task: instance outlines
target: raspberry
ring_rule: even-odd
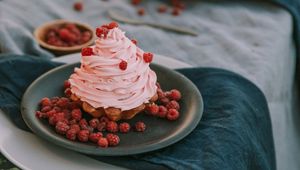
[[[127,62],[123,60],[119,63],[119,68],[122,70],[126,70],[127,68]]]
[[[109,132],[118,132],[118,124],[117,123],[113,121],[109,121],[106,125],[106,130]]]
[[[78,140],[82,142],[87,142],[88,141],[90,132],[87,130],[80,130],[77,135]]]
[[[124,122],[120,124],[119,127],[119,131],[123,133],[128,133],[130,130],[130,124],[128,123]]]
[[[143,58],[146,63],[148,63],[152,62],[153,58],[153,54],[149,52],[143,54]]]
[[[97,128],[98,124],[99,124],[99,120],[96,118],[94,118],[89,121],[89,125],[93,128]]]
[[[103,135],[101,132],[96,132],[98,133],[91,133],[89,136],[89,140],[92,142],[97,143],[100,138],[104,136]]]
[[[70,88],[71,85],[69,81],[67,80],[65,80],[64,83],[64,89]]]
[[[76,2],[76,4],[75,2],[73,6],[74,10],[78,11],[82,11],[83,10],[83,6],[82,2]]]
[[[53,110],[55,110],[57,112],[61,112],[63,110],[59,107],[55,106],[54,108],[53,106]]]
[[[168,111],[166,107],[162,106],[159,106],[159,110],[157,116],[161,118],[165,118]]]
[[[44,113],[40,111],[36,111],[35,116],[36,114],[36,117],[40,119],[45,117],[45,113]]]
[[[44,106],[46,107],[42,107],[41,112],[44,112],[45,113],[51,110],[53,108],[50,106]]]
[[[50,99],[46,97],[44,98],[42,98],[40,102],[41,106],[43,107],[47,106],[51,106],[52,105]]]
[[[66,138],[72,141],[75,141],[76,140],[77,132],[75,129],[70,128],[66,133]]]
[[[80,121],[80,120],[82,117],[82,113],[80,109],[73,109],[71,112],[71,117],[76,120],[79,121]]]
[[[181,95],[180,91],[176,89],[172,89],[168,94],[168,96],[167,97],[172,100],[176,100],[177,101],[181,99]]]
[[[132,39],[131,42],[136,45],[138,44],[136,43],[138,43],[136,39]]]
[[[71,119],[70,121],[69,119],[69,123],[70,125],[77,124],[77,121],[75,119]]]
[[[52,110],[51,110],[46,113],[46,117],[49,118],[53,116],[53,115],[57,113],[53,108]]]
[[[135,123],[135,130],[138,132],[142,132],[146,130],[146,126],[144,122],[140,121],[139,121]]]
[[[66,134],[66,132],[71,128],[64,122],[61,121],[57,122],[57,123],[55,127],[56,132],[60,134]]]
[[[164,97],[160,99],[160,101],[161,103],[166,105],[167,104],[171,101],[166,97]]]
[[[76,133],[80,131],[81,130],[79,125],[77,124],[72,124],[71,126],[70,124],[70,129],[74,129],[76,132]]]
[[[106,135],[107,141],[108,139],[109,146],[115,146],[119,144],[120,140],[119,136],[118,136],[114,134],[109,133],[109,134]]]
[[[118,28],[116,27],[118,27],[118,23],[116,22],[112,22],[108,25],[108,29]]]
[[[181,9],[177,7],[175,7],[174,9],[173,7],[172,14],[173,16],[177,16],[181,14]]]
[[[179,110],[180,108],[180,106],[178,102],[174,100],[170,101],[170,102],[166,104],[166,108],[169,110],[170,109],[174,109]]]
[[[105,39],[108,33],[108,28],[107,28],[103,26],[101,27],[96,28],[96,33],[97,37],[102,38],[103,36]]]
[[[161,99],[166,97],[164,92],[160,89],[157,89],[158,100],[159,99]]]
[[[85,119],[81,119],[79,122],[79,125],[81,129],[87,129],[88,124],[86,120]]]
[[[142,16],[145,15],[145,9],[143,8],[139,8],[137,11],[138,15]]]
[[[100,122],[97,127],[97,130],[101,132],[106,130],[106,122]]]
[[[75,35],[68,30],[69,29],[63,28],[59,30],[59,35],[60,39],[66,42],[72,42],[76,40],[76,35]]]
[[[178,119],[179,115],[179,112],[175,109],[169,109],[167,115],[167,119],[169,120],[173,120],[171,121]]]
[[[65,88],[64,94],[67,96],[65,97],[70,97],[72,94],[71,90],[72,89],[68,88],[66,90]]]
[[[65,109],[61,112],[63,112],[65,117],[67,120],[71,119],[71,112],[67,109]]]
[[[98,141],[97,143],[98,145],[99,146],[103,148],[107,148],[109,143],[108,142],[107,138],[105,138],[101,137]]]
[[[70,102],[68,106],[69,109],[72,110],[80,108],[79,107],[78,103],[76,102]]]
[[[167,6],[163,4],[162,4],[158,6],[157,10],[159,13],[163,13],[167,12]]]
[[[100,122],[105,122],[106,123],[110,121],[110,119],[108,117],[104,116],[103,115],[100,119]]]
[[[154,104],[150,104],[152,105],[148,105],[146,108],[146,111],[152,115],[154,116],[158,113],[159,109],[158,105]]]
[[[59,97],[54,97],[50,99],[50,100],[52,104],[56,104],[59,99]]]
[[[134,5],[138,5],[143,1],[141,0],[131,0],[131,4]]]
[[[57,101],[56,105],[61,108],[66,108],[68,106],[69,100],[68,98],[62,97]]]
[[[81,55],[84,56],[89,56],[93,55],[93,49],[89,47],[84,47],[86,48],[82,48]]]
[[[49,124],[54,126],[58,123],[56,122],[65,121],[64,113],[62,112],[60,112],[55,114],[51,117],[50,117],[48,121],[49,121]]]

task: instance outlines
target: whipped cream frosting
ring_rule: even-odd
[[[150,69],[149,64],[143,60],[143,50],[139,48],[126,37],[124,32],[118,28],[114,28],[109,31],[106,38],[98,38],[95,42],[95,46],[91,46],[94,54],[90,56],[82,56],[80,68],[75,68],[73,73],[69,79],[71,86],[71,92],[77,96],[83,101],[86,102],[95,108],[103,107],[104,108],[113,107],[121,109],[123,111],[132,109],[139,106],[144,103],[148,103],[151,98],[156,94],[157,88],[156,84],[157,78],[155,72]],[[127,70],[122,70],[119,68],[119,64],[122,60],[127,62]]]

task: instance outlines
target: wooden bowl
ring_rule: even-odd
[[[80,51],[84,47],[86,47],[94,43],[95,35],[93,30],[95,30],[93,28],[86,24],[80,23],[75,21],[63,20],[53,20],[55,21],[48,22],[36,28],[34,32],[34,36],[36,40],[39,44],[42,47],[48,50],[56,55],[63,55],[73,53]],[[61,26],[69,23],[72,23],[76,25],[81,31],[90,31],[92,35],[91,39],[87,42],[83,44],[69,47],[61,47],[48,44],[45,39],[46,39],[46,34],[49,30],[50,29],[57,26]]]

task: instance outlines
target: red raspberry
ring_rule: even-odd
[[[41,106],[43,107],[47,106],[51,106],[52,105],[50,99],[46,97],[44,98],[42,98],[40,102]]]
[[[158,105],[154,104],[151,104],[146,107],[146,111],[150,114],[154,116],[156,116],[159,110],[159,109]]]
[[[65,117],[63,112],[60,112],[55,114],[51,117],[50,117],[48,121],[49,121],[49,124],[54,126],[58,123],[56,122],[65,121]]]
[[[110,119],[108,117],[104,116],[103,115],[100,119],[100,122],[105,122],[106,123],[110,121]]]
[[[69,123],[70,125],[77,124],[77,121],[75,119],[71,119],[70,121],[69,119]]]
[[[101,27],[96,28],[96,33],[97,37],[101,38],[103,38],[101,37],[106,38],[107,35],[109,30],[107,30],[109,29],[103,26]]]
[[[131,0],[131,4],[134,5],[138,5],[143,1],[141,0]]]
[[[173,120],[171,121],[178,119],[179,115],[179,112],[175,109],[169,109],[167,115],[167,119],[169,120]]]
[[[160,99],[160,102],[165,105],[169,103],[171,101],[166,97],[164,97]]]
[[[76,140],[77,132],[75,129],[70,128],[66,133],[66,138],[72,141],[75,141]]]
[[[44,112],[45,113],[51,110],[53,108],[50,106],[44,106],[46,107],[42,107],[41,112]]]
[[[102,137],[98,140],[97,144],[99,144],[97,145],[103,148],[107,148],[109,144],[107,138]]]
[[[82,2],[76,2],[76,4],[75,2],[73,6],[74,10],[78,11],[82,11],[83,10],[83,6]]]
[[[52,110],[51,110],[46,113],[46,117],[49,118],[53,116],[53,115],[57,113],[53,108]]]
[[[177,16],[181,14],[181,9],[177,7],[175,7],[174,9],[173,7],[172,14],[173,16]]]
[[[123,60],[119,63],[119,68],[122,70],[126,70],[127,68],[127,62]]]
[[[139,8],[137,11],[138,15],[142,16],[145,15],[145,9],[143,8]]]
[[[68,88],[66,90],[65,88],[64,94],[67,96],[65,97],[70,97],[72,94],[71,90],[72,89]]]
[[[106,122],[100,122],[97,127],[97,130],[101,132],[106,130]]]
[[[71,113],[68,109],[64,109],[62,112],[64,113],[65,117],[67,120],[71,119]]]
[[[56,104],[59,99],[59,97],[54,97],[50,99],[50,100],[53,105]]]
[[[93,128],[97,128],[98,124],[99,124],[99,120],[96,118],[94,118],[89,121],[89,125]]]
[[[140,121],[139,121],[135,123],[135,130],[138,132],[142,132],[146,130],[146,126],[144,122]]]
[[[118,136],[114,134],[109,133],[109,134],[106,135],[107,141],[108,139],[109,146],[115,146],[119,144],[120,140],[119,136]]]
[[[66,134],[66,132],[71,128],[64,122],[60,121],[59,123],[58,121],[55,127],[56,132],[60,134]]]
[[[60,39],[64,41],[65,42],[72,42],[76,40],[76,35],[75,35],[68,30],[69,29],[63,28],[59,30],[59,35]]]
[[[67,108],[69,101],[69,99],[64,97],[62,97],[57,101],[56,105],[61,108]]]
[[[180,91],[176,89],[172,89],[168,94],[168,96],[167,97],[172,100],[176,100],[177,101],[181,99],[181,95]]]
[[[46,117],[45,115],[46,114],[40,111],[36,111],[35,116],[36,114],[36,117],[40,119]]]
[[[72,124],[71,126],[70,124],[70,129],[74,129],[76,132],[76,133],[80,131],[81,130],[79,125],[77,124]]]
[[[161,99],[166,97],[164,92],[160,89],[157,89],[158,100],[159,99]]]
[[[118,28],[116,27],[118,27],[118,23],[116,22],[112,22],[108,25],[108,29]]]
[[[98,133],[91,133],[89,136],[89,140],[92,142],[97,143],[100,138],[104,136],[103,135],[101,132],[96,132]]]
[[[93,49],[89,47],[84,47],[86,48],[82,48],[81,55],[84,56],[89,56],[93,55]]]
[[[71,117],[76,120],[79,121],[80,121],[80,120],[82,117],[82,113],[80,109],[73,109],[71,112]]]
[[[68,107],[70,110],[79,109],[79,106],[77,102],[70,102],[68,106]]]
[[[159,106],[159,110],[157,116],[161,118],[165,118],[167,114],[168,111],[166,107],[162,106]]]
[[[168,9],[166,5],[162,4],[158,6],[157,10],[159,13],[163,13],[167,12],[167,8]]]
[[[88,141],[90,132],[87,130],[80,130],[77,135],[78,140],[82,142],[87,142]]]
[[[54,108],[53,106],[53,110],[55,110],[57,112],[61,112],[63,110],[59,107],[55,106]]]
[[[132,39],[131,42],[136,45],[138,44],[136,43],[138,43],[136,39]]]
[[[88,124],[86,120],[85,119],[81,119],[79,122],[79,125],[81,129],[87,129]]]
[[[124,122],[120,124],[119,127],[119,131],[123,133],[128,133],[130,130],[130,124],[128,123]]]
[[[64,83],[64,89],[70,88],[71,84],[70,84],[69,80],[65,80]]]
[[[179,110],[180,108],[180,106],[178,102],[174,100],[170,101],[170,102],[166,104],[166,108],[169,109],[174,109]]]
[[[153,54],[149,52],[143,54],[143,58],[146,63],[148,63],[152,62],[153,58]]]
[[[109,132],[114,132],[112,133],[117,132],[118,132],[118,124],[117,123],[113,121],[109,121],[106,125],[106,130]]]

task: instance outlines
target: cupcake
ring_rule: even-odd
[[[80,103],[84,111],[90,114],[94,117],[98,117],[106,115],[111,120],[116,121],[122,119],[131,119],[138,113],[144,110],[146,105],[151,103],[157,100],[157,87],[156,85],[157,77],[154,71],[149,66],[153,57],[152,53],[145,52],[136,45],[136,41],[132,41],[126,37],[124,32],[119,28],[117,23],[114,22],[97,28],[96,31],[97,38],[94,46],[87,47],[82,49],[81,68],[75,68],[73,73],[69,78],[71,94],[72,92],[71,99]]]

